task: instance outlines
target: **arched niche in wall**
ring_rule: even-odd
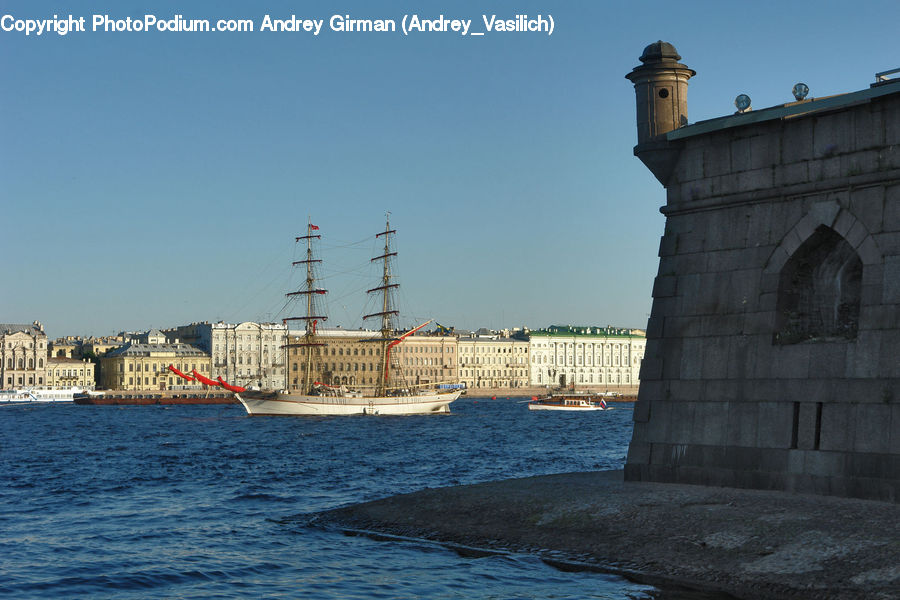
[[[856,339],[859,323],[863,264],[858,253],[841,235],[828,226],[820,225],[796,250],[783,266],[779,278],[774,339],[775,344],[790,344],[813,340],[823,340]]]

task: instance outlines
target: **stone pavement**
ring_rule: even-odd
[[[765,491],[623,481],[622,470],[551,475],[421,491],[320,513],[312,519],[316,525],[423,539],[484,549],[533,553],[585,564],[667,589],[682,587],[726,594],[743,599],[900,599],[900,504]]]

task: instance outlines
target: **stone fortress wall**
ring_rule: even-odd
[[[900,80],[836,98],[806,100],[686,126],[688,69],[670,44],[659,42],[646,47],[641,65],[629,75],[637,91],[639,142],[634,151],[666,187],[666,227],[661,242],[634,430],[625,473],[626,479],[783,490],[900,501]],[[653,128],[640,121],[654,121],[656,111],[664,115]]]

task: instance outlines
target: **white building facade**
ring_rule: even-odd
[[[207,352],[211,358],[211,379],[221,377],[233,385],[282,389],[286,387],[285,345],[287,341],[288,328],[285,324],[245,322],[236,324],[203,322],[179,327],[164,331],[169,343],[185,342]]]
[[[546,329],[530,332],[530,382],[532,386],[568,387],[574,384],[578,388],[589,388],[599,390],[609,390],[635,388],[639,385],[639,373],[645,350],[646,340],[643,331],[608,327],[552,326]]]
[[[457,344],[457,354],[459,362],[459,382],[464,384],[468,390],[476,390],[480,388],[501,389],[508,388],[512,389],[528,387],[529,377],[529,342],[525,340],[496,336],[477,336],[459,337]]]

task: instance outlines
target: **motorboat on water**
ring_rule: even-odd
[[[585,411],[612,410],[607,404],[606,400],[607,394],[601,394],[582,392],[569,392],[567,393],[551,393],[543,397],[533,397],[528,404],[528,410]]]

